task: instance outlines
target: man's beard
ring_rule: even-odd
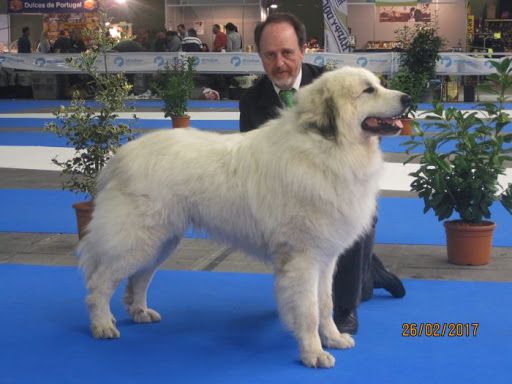
[[[291,89],[296,79],[291,76],[289,76],[285,78],[276,78],[274,77],[271,79],[274,84],[280,89],[287,90],[287,89]]]

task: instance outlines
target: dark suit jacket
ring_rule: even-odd
[[[243,132],[249,131],[257,128],[269,120],[278,117],[278,109],[283,107],[280,99],[274,90],[273,85],[269,78],[266,75],[261,79],[243,95],[239,103],[240,115],[240,131]],[[317,77],[323,73],[323,68],[314,65],[302,63],[302,77],[300,87],[311,83]]]

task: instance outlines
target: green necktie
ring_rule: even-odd
[[[279,92],[279,96],[283,103],[286,107],[291,107],[295,105],[295,99],[294,95],[296,91],[296,90],[292,88],[293,89],[287,90],[280,90]]]

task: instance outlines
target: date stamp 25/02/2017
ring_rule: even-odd
[[[479,323],[449,323],[427,322],[421,323],[409,322],[402,324],[402,336],[405,337],[476,337],[479,325]]]

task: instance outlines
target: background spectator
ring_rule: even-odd
[[[182,50],[185,52],[201,52],[202,50],[202,41],[197,37],[197,33],[195,29],[191,28],[188,30],[188,34],[182,41]]]
[[[214,24],[212,28],[212,32],[215,36],[215,38],[213,44],[213,52],[222,52],[226,50],[227,41],[227,37],[225,33],[222,32],[219,24]]]
[[[176,52],[181,51],[182,47],[182,42],[178,35],[176,31],[167,31],[165,35],[166,39],[166,51],[171,52]]]
[[[156,38],[153,45],[153,51],[156,52],[164,52],[167,50],[166,43],[166,39],[165,32],[158,32],[156,36]]]
[[[225,25],[225,27],[227,34],[227,38],[226,51],[229,52],[237,52],[242,50],[242,38],[239,32],[238,33],[238,28],[232,23],[230,22]]]
[[[48,38],[48,34],[47,31],[43,31],[41,34],[40,40],[38,45],[36,49],[36,52],[41,53],[50,53],[52,50],[52,48]]]
[[[59,31],[59,36],[55,42],[53,48],[54,48],[54,52],[59,53],[68,53],[72,51],[72,49],[73,45],[71,40],[68,35],[67,31],[63,30]]]
[[[179,24],[177,27],[177,32],[180,39],[182,40],[187,36],[186,32],[186,28],[184,24]]]
[[[22,28],[22,36],[18,39],[17,44],[18,53],[31,53],[31,43],[29,38],[30,34],[30,30],[27,26]]]
[[[81,34],[80,31],[76,30],[72,32],[71,42],[72,44],[71,52],[79,53],[84,52],[85,52],[86,48],[86,46]]]

